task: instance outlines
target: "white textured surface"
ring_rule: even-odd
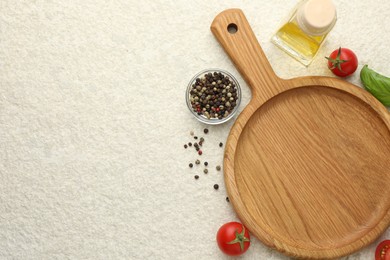
[[[338,22],[316,59],[309,68],[305,68],[271,45],[270,37],[296,3],[288,0],[268,1],[195,1],[124,1],[85,0],[81,1],[35,0],[25,1],[1,0],[0,7],[0,259],[225,259],[215,244],[215,233],[221,224],[238,219],[227,201],[222,175],[213,170],[216,164],[222,163],[222,150],[216,145],[221,141],[225,142],[232,122],[222,126],[209,127],[210,133],[206,138],[203,158],[210,162],[210,173],[206,176],[198,169],[189,169],[187,164],[197,158],[193,151],[184,150],[183,143],[190,141],[189,130],[200,133],[204,127],[190,115],[185,106],[184,93],[188,80],[197,72],[208,67],[220,67],[235,74],[243,87],[243,100],[240,111],[251,98],[248,88],[210,32],[209,27],[215,15],[227,8],[238,7],[243,9],[276,73],[281,77],[288,78],[306,75],[331,75],[322,57],[341,45],[353,49],[360,59],[359,71],[363,64],[369,64],[371,68],[390,76],[389,0],[335,0],[338,11]],[[264,246],[254,238],[251,248],[242,259],[287,259],[282,255]],[[373,259],[375,244],[381,239],[390,238],[388,231],[375,243],[347,259]],[[360,85],[357,72],[349,81]],[[197,182],[192,178],[195,171],[201,176]],[[217,192],[211,187],[218,182],[221,187]]]

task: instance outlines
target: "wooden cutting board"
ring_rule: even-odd
[[[255,236],[267,245],[293,257],[306,258],[335,258],[349,254],[370,244],[390,225],[390,116],[385,107],[366,91],[345,81],[329,77],[317,77],[311,76],[285,80],[278,78],[273,71],[242,11],[238,9],[230,9],[219,14],[212,23],[211,30],[251,88],[253,98],[237,119],[229,134],[224,157],[224,177],[229,196],[240,219]]]

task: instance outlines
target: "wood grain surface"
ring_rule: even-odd
[[[390,225],[390,116],[386,108],[366,91],[345,81],[329,77],[317,77],[313,76],[284,80],[277,77],[271,67],[242,11],[238,9],[229,9],[219,14],[212,23],[211,30],[251,88],[253,98],[240,115],[231,130],[225,150],[224,163],[225,184],[234,207],[241,220],[254,235],[267,245],[293,257],[322,259],[340,257],[361,249],[375,240]],[[238,28],[234,34],[228,31],[228,26]]]

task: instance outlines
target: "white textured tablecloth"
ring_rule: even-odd
[[[214,170],[215,165],[222,164],[223,150],[217,146],[220,141],[225,142],[233,122],[209,128],[202,157],[210,162],[210,173],[204,176],[200,167],[189,170],[188,163],[198,158],[194,152],[183,148],[184,143],[192,140],[189,131],[194,130],[200,137],[204,126],[196,121],[186,108],[184,93],[188,82],[195,73],[206,68],[217,67],[228,70],[238,78],[243,90],[243,101],[240,107],[240,112],[250,99],[250,90],[211,33],[209,27],[214,17],[224,9],[235,7],[242,8],[275,72],[281,77],[286,78],[308,75],[330,75],[323,57],[340,46],[354,50],[359,58],[358,72],[347,80],[360,86],[359,71],[364,64],[386,75],[390,75],[390,30],[390,0],[335,0],[338,12],[338,22],[311,67],[305,68],[271,44],[270,37],[297,2],[288,0],[262,1],[212,1],[208,0],[190,1],[179,0],[155,1],[116,1],[0,0],[0,259],[226,259],[215,244],[215,233],[224,222],[238,220],[230,204],[225,201],[226,194],[222,173]],[[253,237],[251,248],[241,259],[287,259],[282,254],[268,248]],[[375,246],[381,240],[390,237],[389,229],[374,243],[346,259],[373,259]],[[221,186],[218,192],[212,188],[215,182]],[[194,181],[193,173],[199,173],[201,179]]]

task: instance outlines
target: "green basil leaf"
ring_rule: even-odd
[[[364,88],[368,91],[374,96],[382,103],[386,106],[390,107],[390,78],[384,76],[378,73],[371,69],[369,69],[367,65],[366,66],[365,64],[360,73],[360,78],[363,84]]]

